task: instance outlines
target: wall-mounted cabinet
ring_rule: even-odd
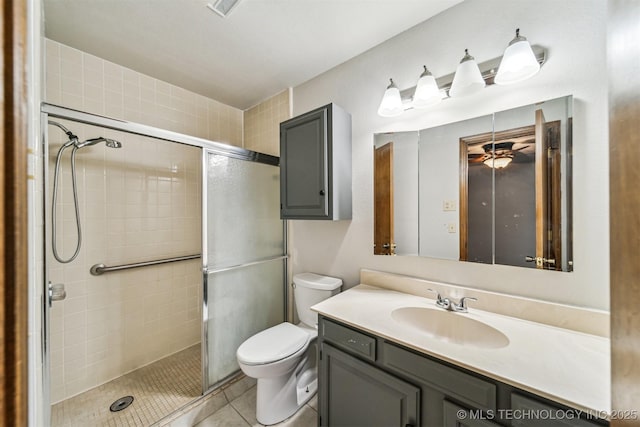
[[[286,121],[280,124],[281,215],[281,219],[312,219],[335,220],[351,219],[352,214],[351,171],[351,115],[333,103],[322,107]]]

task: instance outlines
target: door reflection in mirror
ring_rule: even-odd
[[[416,196],[418,192],[418,161],[417,156],[419,133],[415,132],[385,133],[375,135],[374,146],[375,153],[374,158],[374,254],[383,255],[418,255],[418,200]]]
[[[418,255],[427,257],[563,271],[572,271],[572,210],[571,203],[572,97],[568,96],[463,121],[413,132],[375,134],[376,157],[374,188],[376,202],[374,218],[388,218],[390,234],[384,235],[376,228],[374,235],[376,255],[384,253],[378,245],[390,244],[388,253],[393,254],[393,241],[395,237],[397,255]],[[385,150],[393,150],[393,159],[386,179],[378,171],[379,148],[394,143]],[[385,214],[379,213],[378,203],[384,184],[392,190],[392,195],[385,200],[394,207]]]

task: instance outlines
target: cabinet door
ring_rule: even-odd
[[[328,162],[328,110],[323,108],[295,118],[282,123],[280,132],[281,144],[281,218],[327,217],[329,213]]]
[[[595,427],[599,425],[608,425],[604,420],[592,422],[584,419],[579,418],[580,411],[569,409],[562,409],[524,396],[516,393],[511,394],[511,400],[513,415],[512,425],[520,427]]]
[[[419,425],[419,413],[420,389],[381,370],[357,359],[323,342],[321,358],[321,366],[320,425],[335,427],[371,427],[380,426],[388,427],[395,426],[402,427]]]
[[[471,410],[455,404],[448,401],[444,401],[444,413],[443,411],[444,418],[443,427],[500,427],[500,425],[490,420],[489,416],[479,410]]]

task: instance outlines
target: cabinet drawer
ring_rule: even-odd
[[[384,342],[383,347],[384,356],[383,365],[396,372],[401,373],[412,378],[416,378],[430,387],[439,391],[473,408],[485,410],[496,410],[496,385],[492,383],[449,367],[391,344]]]
[[[336,346],[344,350],[354,353],[371,361],[375,361],[376,357],[376,342],[375,338],[369,336],[325,319],[322,321],[322,333],[324,340],[331,342]]]
[[[514,416],[512,422],[512,426],[541,427],[593,427],[608,424],[604,423],[591,422],[584,419],[577,418],[579,411],[568,409],[565,410],[524,396],[516,393],[511,393],[511,406],[514,411]]]

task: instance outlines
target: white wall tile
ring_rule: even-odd
[[[201,286],[198,260],[171,265],[112,273],[97,277],[89,274],[89,266],[99,262],[111,265],[201,252],[200,196],[200,149],[65,121],[66,125],[82,139],[103,136],[119,140],[124,146],[116,150],[97,146],[83,149],[77,156],[78,193],[83,234],[83,246],[78,258],[69,264],[52,263],[48,274],[54,282],[65,282],[68,295],[67,300],[56,303],[51,311],[51,360],[61,373],[52,376],[52,403],[60,401],[200,341]],[[180,131],[219,141],[221,125],[210,123],[222,116],[231,122],[225,126],[227,142],[243,145],[237,134],[242,125],[242,112],[238,110],[52,41],[46,39],[47,81],[46,101],[90,112]],[[76,233],[67,156],[59,196],[58,240],[61,253],[67,257],[75,250]],[[51,151],[49,167],[52,172],[56,152],[65,137],[56,129],[50,129]],[[215,116],[204,114],[208,104],[214,105]]]

